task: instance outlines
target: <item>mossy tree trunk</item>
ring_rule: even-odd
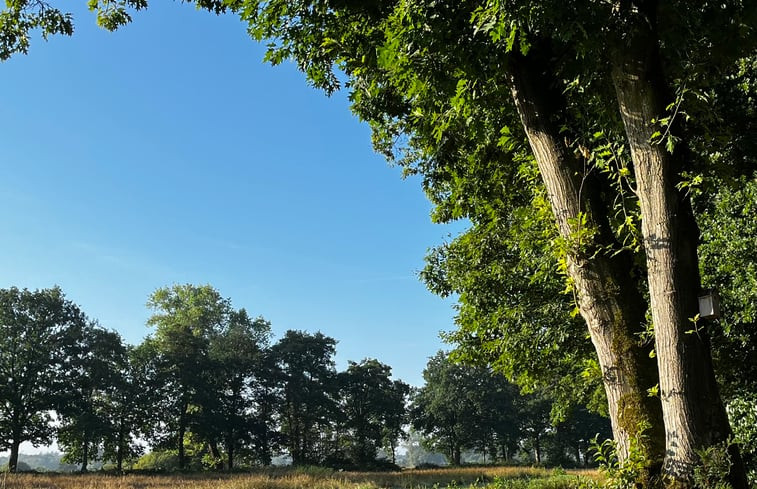
[[[662,128],[651,122],[664,116],[667,103],[671,102],[663,75],[652,20],[633,26],[635,30],[617,50],[613,76],[618,101],[632,155],[642,216],[642,230],[647,263],[651,310],[655,331],[655,343],[660,375],[660,390],[666,438],[666,452],[663,471],[668,478],[684,486],[693,484],[694,467],[699,463],[698,451],[727,441],[731,433],[726,413],[717,389],[705,322],[692,322],[698,312],[697,296],[701,292],[697,252],[699,234],[690,201],[677,186],[686,156],[686,150],[682,142],[671,154],[664,145],[653,141],[654,132],[675,131],[675,120],[672,126]],[[745,475],[738,454],[735,450],[730,483],[736,488],[747,488]]]
[[[612,257],[600,251],[601,247],[617,245],[607,222],[607,209],[599,199],[597,186],[565,143],[551,117],[561,109],[551,105],[553,98],[547,96],[554,87],[542,68],[527,57],[513,55],[509,69],[513,98],[545,185],[560,234],[570,245],[566,256],[568,273],[573,282],[581,315],[586,321],[602,372],[614,437],[622,460],[628,455],[633,440],[637,440],[648,462],[645,479],[650,477],[663,456],[664,441],[660,401],[648,396],[648,389],[657,384],[657,369],[646,348],[640,346],[637,335],[644,329],[646,304],[632,275],[632,259],[628,254],[620,253]],[[574,243],[581,232],[575,226],[584,216],[585,225],[595,230],[590,243]]]

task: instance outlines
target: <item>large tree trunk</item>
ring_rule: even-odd
[[[640,22],[638,29],[616,54],[613,76],[617,97],[631,150],[642,216],[642,230],[647,261],[650,299],[660,377],[660,389],[666,438],[666,453],[663,471],[670,478],[685,485],[693,483],[694,468],[699,462],[697,451],[727,441],[731,433],[726,413],[719,395],[712,363],[709,343],[704,321],[691,322],[698,312],[697,296],[700,292],[697,251],[699,234],[689,199],[677,188],[686,148],[679,148],[671,155],[663,145],[652,141],[653,132],[662,129],[651,122],[664,116],[668,91],[664,82],[655,33],[650,27],[651,22]],[[732,453],[734,461],[730,481],[735,488],[746,488],[746,479],[738,453],[734,449]]]
[[[11,443],[9,459],[8,464],[8,468],[9,472],[16,472],[18,465],[19,450],[20,442],[20,437],[14,437]]]
[[[509,71],[513,98],[548,194],[560,236],[569,242],[575,242],[576,224],[582,214],[587,217],[587,225],[598,229],[593,244],[587,248],[585,242],[570,247],[567,257],[568,271],[573,281],[581,314],[587,324],[603,375],[613,433],[621,459],[625,459],[634,438],[648,461],[648,467],[642,478],[646,479],[654,474],[656,465],[662,460],[664,441],[659,400],[648,397],[648,389],[657,384],[657,368],[647,349],[640,346],[637,335],[644,329],[646,305],[633,278],[631,257],[623,252],[612,257],[598,249],[603,246],[616,245],[615,240],[607,224],[607,211],[599,198],[597,185],[565,144],[564,139],[550,117],[560,110],[548,95],[554,90],[548,77],[527,57],[513,55]]]

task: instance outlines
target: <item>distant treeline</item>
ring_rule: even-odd
[[[336,340],[319,333],[288,330],[280,340],[272,344],[271,324],[263,318],[251,318],[244,309],[236,309],[211,286],[177,285],[156,290],[147,301],[153,313],[148,322],[155,331],[137,346],[126,345],[120,336],[91,320],[57,288],[32,291],[13,288],[0,290],[0,450],[10,450],[8,469],[18,469],[19,446],[23,441],[48,445],[54,438],[64,452],[64,461],[86,471],[94,461],[110,464],[119,472],[142,455],[147,442],[156,453],[173,453],[177,469],[231,470],[237,466],[270,465],[274,457],[286,454],[294,464],[322,465],[348,469],[377,469],[394,467],[400,442],[408,436],[408,425],[422,435],[423,447],[445,453],[450,463],[460,464],[463,451],[479,452],[486,461],[510,460],[519,453],[542,463],[545,452],[551,463],[585,464],[588,439],[599,433],[609,436],[608,421],[578,409],[556,427],[550,423],[550,402],[537,395],[522,396],[505,378],[486,369],[453,365],[442,352],[432,358],[423,374],[427,384],[419,390],[391,377],[391,367],[373,359],[350,363],[345,371],[337,372],[334,360]]]

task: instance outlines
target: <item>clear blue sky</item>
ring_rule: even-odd
[[[134,23],[113,34],[99,29],[81,1],[75,4],[76,32],[72,38],[33,39],[29,56],[18,55],[0,66],[0,220],[4,227],[0,244],[0,287],[46,288],[56,284],[90,316],[135,344],[148,334],[146,300],[153,289],[175,283],[210,283],[237,306],[271,321],[277,338],[287,329],[317,330],[338,339],[338,368],[370,356],[393,366],[395,376],[418,386],[426,359],[443,346],[437,332],[453,328],[453,303],[431,295],[417,278],[426,250],[462,229],[462,224],[444,228],[429,221],[429,206],[416,179],[402,180],[398,171],[372,152],[369,129],[349,112],[345,93],[330,98],[309,87],[292,65],[273,68],[261,62],[263,47],[251,41],[235,16],[217,17],[185,4],[155,1],[147,11],[135,14]]]

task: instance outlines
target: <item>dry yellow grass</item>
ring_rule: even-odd
[[[195,474],[149,475],[132,474],[121,476],[98,474],[14,474],[0,475],[0,489],[199,489],[411,489],[428,489],[436,487],[442,488],[452,485],[456,487],[484,486],[496,478],[549,477],[553,472],[545,469],[504,467],[471,467],[422,470],[410,470],[394,473],[334,472],[322,470],[268,470],[250,474]],[[582,471],[582,475],[593,477],[595,473]]]

